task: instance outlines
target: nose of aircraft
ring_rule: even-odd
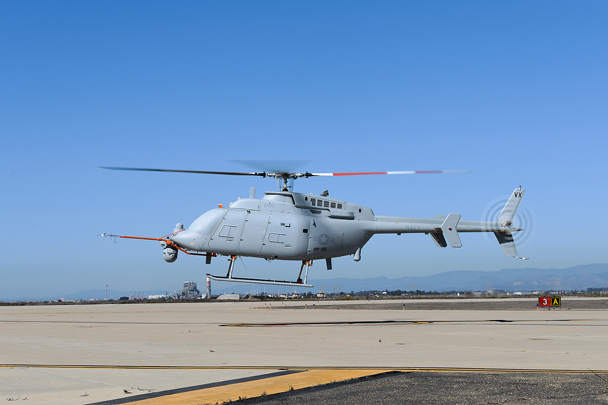
[[[182,231],[171,236],[170,238],[174,243],[180,247],[185,249],[196,250],[196,234],[190,230],[186,229],[187,230]]]

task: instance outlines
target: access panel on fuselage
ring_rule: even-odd
[[[240,241],[239,252],[244,255],[260,255],[266,234],[270,214],[266,212],[252,211],[247,214],[245,221],[243,232]]]
[[[264,256],[280,258],[301,255],[305,253],[308,242],[308,217],[298,215],[280,214],[271,213],[269,220],[261,252]]]
[[[209,242],[210,249],[218,253],[226,252],[232,252],[236,251],[238,246],[245,219],[246,212],[241,210],[228,210]]]

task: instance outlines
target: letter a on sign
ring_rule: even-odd
[[[561,305],[561,297],[552,297],[551,300],[551,306],[560,307]]]

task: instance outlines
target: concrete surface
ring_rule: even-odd
[[[279,368],[300,367],[395,368],[426,367],[588,370],[608,370],[608,311],[591,309],[579,310],[537,310],[532,299],[529,310],[433,310],[357,309],[355,301],[308,303],[303,310],[301,302],[275,303],[253,302],[223,303],[0,307],[0,398],[27,398],[28,403],[81,404],[143,393],[276,372]],[[407,307],[413,301],[404,300],[390,303]],[[364,301],[359,304],[368,306],[376,303]],[[453,305],[467,304],[465,299]]]

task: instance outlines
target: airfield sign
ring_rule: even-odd
[[[561,297],[539,297],[539,301],[538,306],[541,307],[561,307]]]

